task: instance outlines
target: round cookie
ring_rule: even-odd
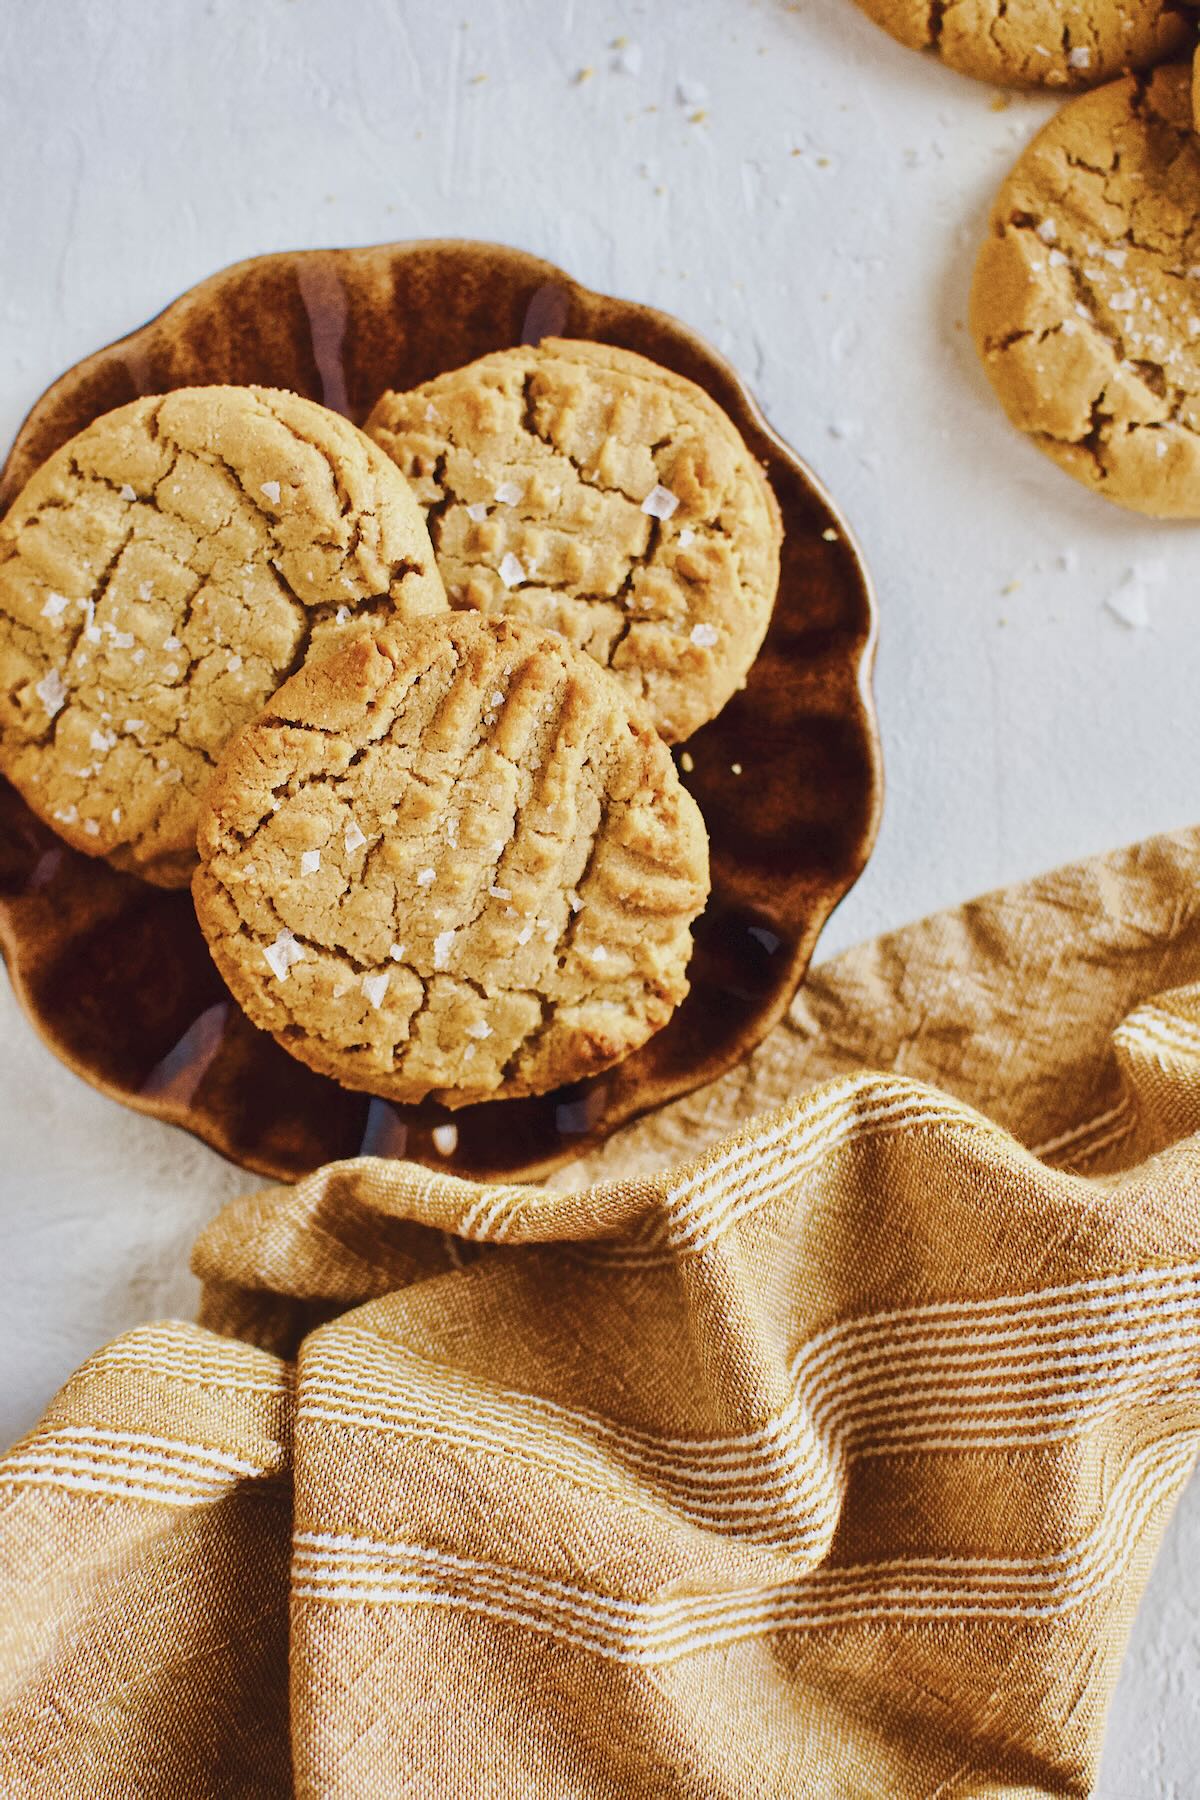
[[[1176,65],[1156,71],[1147,83],[1127,79],[1070,102],[1035,139],[1000,189],[974,276],[970,326],[986,370],[1010,419],[1068,472],[1111,501],[1155,517],[1200,518],[1200,145],[1191,132],[1191,69]]]
[[[0,526],[0,769],[41,817],[72,845],[163,886],[187,885],[193,866],[198,803],[230,732],[252,717],[311,648],[334,642],[344,625],[364,615],[414,617],[446,608],[421,510],[394,466],[349,422],[289,392],[214,386],[143,398],[101,417],[58,451],[31,479]]]
[[[1091,4],[1064,4],[1059,0],[932,0],[857,0],[866,14],[907,47],[933,52],[951,68],[985,81],[1018,87],[1089,87],[1132,70],[1148,68],[1182,52],[1193,34],[1195,10],[1186,0],[1091,0]]]
[[[198,917],[223,978],[245,1011],[299,1060],[349,1086],[408,1103],[431,1095],[448,1106],[548,1091],[619,1061],[663,1026],[687,991],[690,926],[708,896],[707,838],[700,815],[662,743],[616,681],[557,635],[511,621],[463,614],[367,636],[306,667],[278,691],[265,714],[236,737],[223,758],[202,812],[194,893]]]
[[[680,742],[717,713],[741,683],[766,633],[778,582],[781,525],[772,489],[729,418],[700,388],[632,352],[586,341],[545,340],[542,344],[497,352],[411,392],[384,394],[365,427],[401,468],[424,504],[451,605],[552,627],[613,672],[641,702],[666,741]]]

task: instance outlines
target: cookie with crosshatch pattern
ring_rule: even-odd
[[[708,845],[699,810],[678,779],[670,753],[619,683],[557,634],[509,620],[455,614],[358,639],[296,674],[227,749],[204,807],[193,891],[200,923],[222,976],[247,1014],[300,1060],[346,1085],[407,1103],[431,1096],[449,1106],[547,1091],[611,1066],[662,1027],[687,992],[692,923],[708,894]]]
[[[392,463],[351,423],[292,392],[213,385],[142,398],[100,417],[55,453],[29,481],[0,526],[0,768],[36,812],[75,848],[164,886],[186,885],[195,865],[194,839],[200,798],[230,733],[254,715],[291,670],[362,617],[416,617],[446,608],[421,510]]]
[[[720,710],[746,676],[767,630],[779,581],[780,512],[767,478],[730,419],[703,389],[633,352],[591,341],[546,339],[540,344],[495,352],[409,392],[382,395],[365,429],[399,466],[425,508],[451,606],[551,627],[609,670],[640,703],[667,742],[681,742]]]

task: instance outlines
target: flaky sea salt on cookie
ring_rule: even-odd
[[[408,393],[385,393],[365,427],[405,473],[428,510],[431,530],[451,605],[554,628],[612,672],[644,706],[664,739],[679,742],[716,714],[740,685],[762,642],[777,592],[781,535],[779,510],[768,482],[728,416],[698,387],[634,353],[586,341],[546,340],[541,344],[497,352]]]
[[[197,804],[227,739],[304,659],[362,617],[418,617],[446,608],[421,510],[392,463],[349,422],[292,393],[213,386],[140,399],[100,418],[56,453],[28,483],[0,527],[0,767],[32,807],[72,845],[165,886],[185,885],[194,866]]]
[[[512,622],[462,614],[359,640],[300,671],[228,748],[204,808],[193,889],[198,916],[218,967],[244,1011],[302,1061],[345,1084],[408,1103],[431,1095],[449,1106],[547,1091],[616,1063],[664,1025],[686,992],[691,927],[708,893],[707,839],[698,809],[678,780],[670,755],[616,681],[555,634]]]
[[[1025,151],[1000,189],[977,265],[971,300],[971,328],[985,367],[1009,418],[1070,474],[1110,500],[1155,517],[1200,518],[1200,144],[1192,130],[1190,67],[1158,69],[1149,80],[1117,82],[1068,103]]]
[[[1181,52],[1192,36],[1193,8],[1173,0],[992,0],[857,0],[864,11],[901,43],[936,54],[949,66],[982,80],[1020,87],[1086,88],[1130,70],[1147,68]]]

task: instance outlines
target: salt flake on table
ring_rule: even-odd
[[[297,943],[292,932],[284,927],[271,945],[263,947],[263,955],[271,970],[280,981],[286,980],[292,966],[304,958],[305,953],[303,947]]]
[[[321,853],[319,849],[304,851],[301,856],[300,865],[302,875],[307,875],[317,872],[321,866]]]
[[[526,572],[520,560],[511,552],[506,552],[499,566],[499,575],[506,588],[511,589],[515,587],[525,580]]]
[[[42,703],[48,717],[53,718],[62,708],[66,702],[67,692],[61,673],[56,669],[51,669],[35,686],[35,692]]]
[[[690,641],[699,648],[711,648],[717,644],[719,637],[718,629],[710,624],[700,623],[691,628]]]
[[[260,484],[260,490],[273,504],[279,505],[281,496],[281,487],[279,481],[273,480]]]
[[[677,103],[682,106],[702,106],[709,98],[708,90],[703,82],[687,77],[682,77],[677,81],[675,93]]]
[[[678,508],[679,499],[672,491],[660,484],[656,484],[642,502],[641,509],[643,513],[662,521],[669,520]]]
[[[1148,588],[1161,582],[1165,575],[1165,565],[1159,561],[1128,568],[1118,585],[1105,599],[1105,607],[1122,625],[1131,630],[1147,629],[1150,622]]]
[[[616,52],[612,60],[612,68],[614,72],[637,76],[641,71],[643,60],[643,53],[641,47],[634,43],[624,43],[617,47]]]
[[[362,980],[362,989],[371,1006],[375,1009],[379,1008],[385,996],[390,980],[390,972],[385,971],[379,974],[371,975],[363,975]]]

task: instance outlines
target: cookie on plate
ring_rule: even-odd
[[[38,814],[75,847],[164,886],[186,885],[192,871],[198,803],[226,740],[304,659],[358,617],[427,615],[447,605],[421,511],[393,464],[348,421],[290,392],[214,386],[143,398],[101,417],[60,449],[29,481],[0,527],[0,768]]]
[[[1172,65],[1144,81],[1126,79],[1069,102],[1022,155],[998,193],[975,273],[970,325],[985,368],[1010,419],[1073,476],[1110,500],[1143,513],[1161,517],[1200,518],[1200,143],[1192,133],[1190,67]]]
[[[455,615],[358,639],[295,675],[228,748],[204,806],[193,890],[199,920],[224,980],[247,1013],[303,1062],[349,1086],[410,1103],[431,1095],[448,1105],[544,1092],[614,1064],[663,1026],[686,992],[691,926],[708,892],[707,838],[697,806],[680,784],[667,749],[615,680],[555,634],[512,621]]]
[[[857,0],[868,16],[908,47],[933,52],[950,67],[982,80],[1016,87],[1090,87],[1131,70],[1147,68],[1180,53],[1192,37],[1195,13],[1189,5],[1171,0],[1094,0],[1088,5],[1057,0],[957,0],[931,5],[928,0]]]
[[[425,507],[451,605],[554,628],[612,672],[642,704],[666,741],[680,742],[718,712],[741,683],[767,630],[778,582],[781,524],[773,490],[729,418],[702,389],[636,354],[590,341],[545,340],[542,344],[496,352],[408,393],[386,393],[365,426],[407,476]]]

